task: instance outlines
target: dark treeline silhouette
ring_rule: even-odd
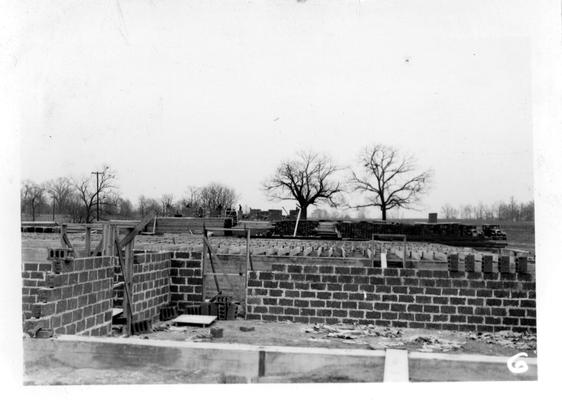
[[[234,208],[238,197],[233,189],[218,183],[211,183],[202,187],[189,187],[185,195],[175,201],[173,194],[164,194],[157,198],[151,198],[141,195],[136,205],[119,194],[116,174],[110,167],[104,166],[98,173],[75,178],[62,177],[48,181],[39,183],[28,180],[22,182],[20,194],[22,220],[50,220],[61,222],[89,223],[98,219],[98,213],[100,220],[117,219],[132,219],[141,218],[150,213],[160,216],[195,216],[200,217],[224,215],[225,210]]]

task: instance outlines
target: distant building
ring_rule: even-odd
[[[437,213],[429,213],[428,216],[428,223],[437,223],[438,215]]]

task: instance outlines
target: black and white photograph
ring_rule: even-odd
[[[14,28],[2,43],[6,56],[5,112],[11,144],[4,158],[6,213],[6,254],[11,253],[6,280],[16,299],[3,301],[19,358],[15,386],[40,396],[40,388],[66,387],[70,390],[118,385],[142,391],[161,384],[204,397],[204,388],[251,388],[307,388],[302,397],[323,397],[364,384],[370,399],[379,387],[440,388],[439,383],[499,384],[521,394],[554,376],[546,360],[554,354],[544,335],[558,335],[554,320],[560,303],[552,270],[558,269],[560,183],[560,79],[560,1],[324,0],[114,0],[84,1],[54,0],[5,3]]]

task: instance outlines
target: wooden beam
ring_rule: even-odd
[[[85,256],[88,257],[90,256],[91,238],[91,227],[87,226],[86,225],[85,232]]]
[[[66,234],[67,229],[67,225],[66,224],[62,224],[60,230],[60,239],[61,247],[64,247],[66,243],[65,242],[64,237]]]
[[[221,293],[220,288],[213,262],[212,255],[213,252],[211,247],[206,237],[204,237],[204,242],[206,243],[206,247],[209,254],[209,257],[212,271],[213,271],[212,275],[214,279],[217,292],[217,293]],[[204,254],[203,257],[205,256]]]
[[[66,246],[71,250],[75,257],[76,256],[78,255],[76,253],[73,246],[68,238],[66,233],[65,232],[62,236],[62,239]]]
[[[128,245],[134,238],[135,236],[141,232],[144,228],[154,217],[154,215],[148,215],[143,218],[123,239],[120,243],[121,246],[124,247]]]
[[[408,355],[407,350],[387,349],[385,356],[384,375],[383,382],[409,382]]]
[[[132,317],[133,313],[132,310],[131,301],[132,301],[129,290],[130,288],[128,284],[128,278],[124,268],[125,262],[122,250],[120,246],[117,238],[115,238],[115,243],[117,256],[119,263],[120,268],[124,278],[124,292],[125,296],[124,301],[124,313],[126,317],[127,323],[127,333],[131,336],[131,331]]]
[[[100,241],[94,250],[90,255],[94,256],[95,257],[102,252],[104,241],[103,236],[100,240]]]

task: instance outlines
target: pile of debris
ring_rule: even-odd
[[[402,332],[400,329],[385,327],[377,327],[374,325],[339,325],[335,326],[333,325],[315,324],[313,327],[304,329],[305,333],[319,334],[324,335],[329,338],[350,339],[356,339],[360,337],[376,337],[397,338],[402,336]]]
[[[522,332],[514,332],[506,330],[493,333],[471,333],[467,334],[467,339],[481,341],[488,344],[494,344],[519,350],[536,350],[536,343],[537,339],[536,334],[528,332],[520,333]]]
[[[462,350],[463,346],[466,342],[439,338],[432,335],[422,335],[407,336],[403,330],[397,328],[383,327],[372,325],[327,325],[317,324],[313,326],[305,329],[303,332],[316,335],[308,340],[315,342],[328,342],[332,340],[337,340],[344,343],[359,345],[366,345],[368,348],[376,350],[383,350],[387,348],[415,348],[419,351],[426,352],[446,352]]]
[[[392,347],[403,346],[403,342],[394,340],[402,336],[402,332],[400,329],[385,327],[380,327],[373,325],[350,325],[346,324],[334,325],[315,324],[314,326],[305,329],[304,332],[310,334],[319,335],[308,339],[309,341],[318,342],[329,342],[333,340],[339,341],[343,343],[358,345],[364,345],[372,349]]]
[[[422,346],[418,351],[425,352],[445,352],[461,350],[463,349],[463,345],[467,342],[454,341],[456,340],[439,339],[433,336],[418,336],[409,340],[408,343]]]

